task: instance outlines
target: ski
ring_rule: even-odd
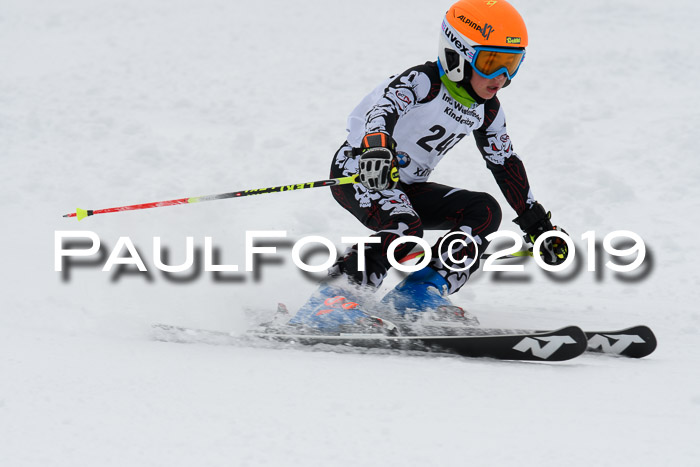
[[[412,335],[388,336],[383,334],[339,333],[333,334],[250,331],[242,336],[226,332],[187,328],[157,323],[153,327],[154,337],[158,340],[185,343],[202,343],[224,345],[248,345],[252,337],[266,340],[311,345],[322,344],[341,345],[370,348],[395,348],[413,350],[448,352],[470,357],[488,357],[507,360],[561,361],[573,358],[584,352],[632,358],[643,358],[654,352],[658,343],[653,332],[648,326],[640,325],[618,330],[598,331],[582,331],[585,341],[574,325],[554,331],[536,331],[511,329],[461,328],[456,336],[454,328],[423,328],[431,331],[429,335]]]
[[[585,352],[633,358],[643,358],[654,352],[657,346],[657,341],[654,333],[648,326],[638,325],[624,329],[594,332],[590,331],[584,331],[587,341]],[[461,326],[456,323],[428,324],[422,322],[417,333],[410,327],[416,323],[394,322],[400,324],[404,333],[414,335],[419,334],[424,337],[445,336],[488,335],[546,333],[551,331],[539,331],[516,329],[480,328],[473,325]],[[288,321],[290,314],[285,304],[279,302],[274,322],[278,324]]]
[[[219,331],[209,331],[159,324],[154,326],[154,336],[157,340],[182,343],[241,344],[252,337],[275,342],[310,345],[324,344],[353,346],[363,348],[395,348],[403,350],[419,350],[428,352],[449,353],[467,357],[480,358],[484,357],[502,360],[541,361],[565,361],[579,356],[586,350],[587,340],[583,331],[574,325],[551,331],[524,333],[510,333],[506,330],[499,330],[500,334],[493,334],[475,327],[472,334],[455,336],[389,336],[382,334],[337,333],[333,334],[312,334],[258,331],[253,331],[241,336]]]
[[[587,351],[633,358],[642,358],[654,352],[657,346],[657,341],[653,331],[647,326],[639,325],[624,329],[613,331],[585,332],[587,340]]]

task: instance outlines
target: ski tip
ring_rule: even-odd
[[[642,358],[648,356],[656,350],[658,343],[655,335],[651,328],[645,325],[639,325],[631,328],[629,330],[644,342],[640,342],[634,343],[622,352],[621,355],[633,358]]]
[[[586,334],[588,341],[588,352],[602,353],[627,357],[632,358],[642,358],[648,356],[656,350],[657,346],[657,340],[653,331],[647,325],[639,325],[619,330],[611,331],[587,332]]]
[[[77,217],[77,220],[80,221],[90,215],[88,211],[88,210],[77,208],[76,211],[75,217]]]

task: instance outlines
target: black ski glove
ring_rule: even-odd
[[[547,212],[540,203],[535,203],[531,208],[513,220],[522,230],[526,234],[524,238],[526,242],[534,246],[535,242],[540,235],[546,232],[553,230],[559,231],[568,234],[565,230],[559,227],[551,225],[551,212]],[[543,240],[539,253],[546,264],[553,265],[557,265],[563,263],[566,259],[568,255],[568,245],[564,240],[558,237],[551,237]]]
[[[359,165],[359,180],[369,191],[379,191],[396,188],[399,180],[399,175],[397,163],[394,151],[395,144],[392,138],[386,133],[377,132],[368,134],[364,137],[360,148]]]

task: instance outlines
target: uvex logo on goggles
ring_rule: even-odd
[[[443,32],[444,32],[446,37],[455,48],[462,55],[469,60],[471,60],[474,52],[472,48],[468,44],[463,44],[461,40],[459,35],[449,26],[446,19],[444,19],[442,25]]]

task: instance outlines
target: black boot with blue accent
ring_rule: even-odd
[[[430,319],[437,321],[456,321],[471,326],[479,325],[478,319],[452,303],[448,296],[448,282],[437,271],[429,267],[426,267],[410,274],[382,299],[382,303],[392,306],[397,314],[408,319],[424,318],[422,315],[429,315]]]

